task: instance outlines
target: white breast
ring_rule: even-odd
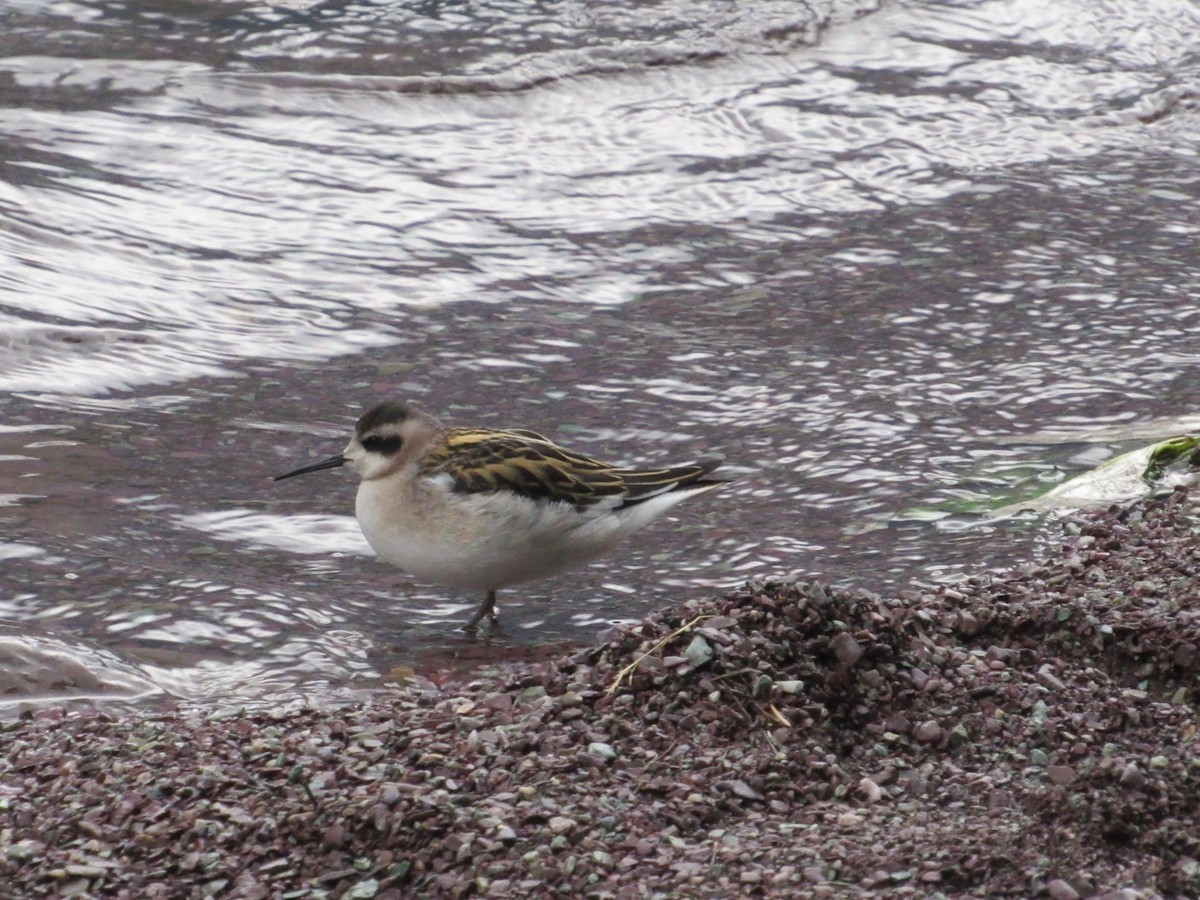
[[[506,492],[487,494],[456,494],[451,490],[448,478],[426,479],[382,478],[361,482],[356,499],[356,514],[364,535],[379,557],[420,579],[443,585],[488,591],[553,574],[588,562],[612,549],[622,540],[695,491],[675,491],[622,511],[578,511],[568,504],[534,501]]]

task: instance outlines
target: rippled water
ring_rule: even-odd
[[[1200,14],[1191,3],[888,3],[394,4],[10,2],[0,14],[0,666],[9,705],[63,696],[242,701],[340,697],[416,669],[433,672],[592,637],[609,623],[752,577],[807,575],[883,590],[1007,565],[1052,531],[1032,522],[981,525],[953,510],[1080,471],[1145,440],[1200,426],[1193,391],[1199,359],[1197,96]],[[360,408],[398,395],[462,423],[529,427],[609,458],[642,463],[724,450],[735,484],[691,503],[622,552],[585,570],[503,594],[502,633],[484,645],[452,631],[477,598],[414,582],[372,559],[352,518],[352,478],[330,472],[273,485],[268,476],[339,450]]]

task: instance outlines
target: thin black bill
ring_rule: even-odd
[[[346,461],[342,453],[337,455],[316,463],[301,467],[283,474],[276,477],[272,480],[277,481],[308,473],[325,469],[343,466]]]

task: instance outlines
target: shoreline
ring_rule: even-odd
[[[1164,497],[1065,519],[1062,546],[1043,561],[929,591],[888,598],[813,584],[757,584],[655,613],[597,646],[544,662],[503,664],[501,679],[424,680],[346,708],[201,713],[47,709],[0,725],[0,881],[21,896],[393,898],[420,896],[1013,896],[1141,898],[1200,894],[1200,660],[1200,557],[1196,497],[1181,489]]]

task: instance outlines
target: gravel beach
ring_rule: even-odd
[[[614,632],[602,645],[546,662],[501,665],[472,680],[436,684],[418,677],[357,707],[328,710],[43,711],[0,726],[0,893],[5,897],[249,898],[855,896],[1115,898],[1200,897],[1200,737],[1196,703],[1200,647],[1200,546],[1195,495],[1180,491],[1128,507],[1064,519],[1061,547],[1014,571],[898,598],[831,590],[816,584],[753,584],[724,597],[693,600]]]

